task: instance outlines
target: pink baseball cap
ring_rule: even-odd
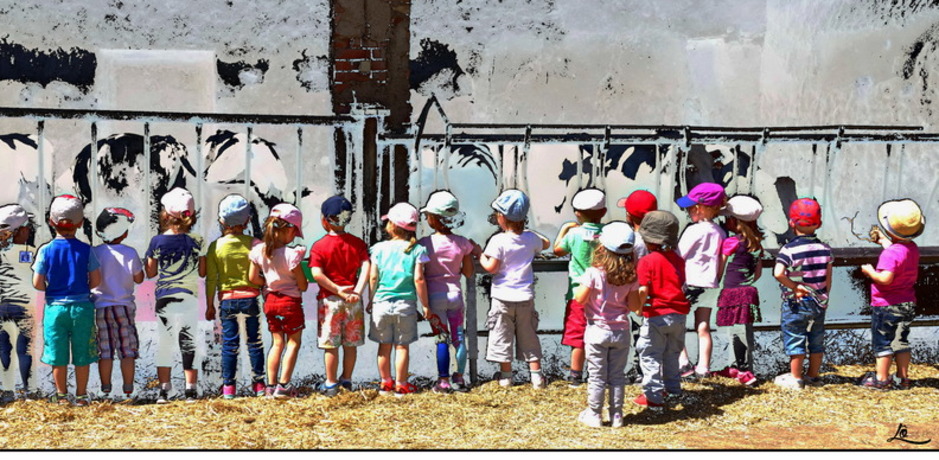
[[[186,189],[177,187],[171,190],[162,196],[160,201],[167,213],[176,217],[187,217],[195,214],[195,203],[192,194]]]
[[[273,207],[270,212],[270,217],[276,217],[285,221],[294,226],[297,230],[297,236],[303,238],[304,236],[302,232],[302,214],[300,210],[291,204],[282,203]]]
[[[696,204],[708,206],[718,206],[723,205],[726,198],[724,188],[720,185],[715,183],[705,182],[698,185],[691,189],[687,195],[675,200],[679,207],[684,208],[688,208]]]
[[[386,215],[381,216],[381,221],[390,221],[396,225],[409,231],[416,231],[419,215],[418,210],[410,204],[405,202],[400,202],[391,207]]]

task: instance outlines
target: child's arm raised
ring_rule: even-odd
[[[479,258],[480,264],[484,270],[491,274],[496,273],[499,269],[501,264],[500,260],[483,253]]]
[[[879,285],[891,285],[894,279],[894,272],[885,270],[881,271],[877,271],[871,264],[865,264],[861,266],[861,271],[875,283]],[[830,285],[828,289],[830,290]]]
[[[563,224],[559,231],[554,243],[554,254],[558,256],[564,256],[569,253],[568,249],[564,246],[564,239],[569,230],[578,226],[578,222],[568,222]]]

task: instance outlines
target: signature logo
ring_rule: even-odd
[[[898,427],[896,433],[892,437],[887,440],[887,442],[891,442],[895,440],[906,442],[911,444],[922,445],[931,442],[931,438],[924,441],[916,441],[908,439],[908,431],[906,426],[901,423]]]

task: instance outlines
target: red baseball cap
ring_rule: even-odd
[[[627,197],[619,199],[616,206],[625,208],[626,212],[640,220],[649,212],[657,209],[657,199],[651,192],[644,190],[636,190]]]
[[[819,204],[814,198],[800,198],[791,204],[789,211],[790,224],[801,226],[810,226],[821,225],[821,209]]]

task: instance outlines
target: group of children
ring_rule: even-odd
[[[32,263],[34,288],[45,291],[43,362],[52,366],[56,392],[53,402],[68,403],[67,365],[75,365],[75,405],[88,405],[89,364],[98,361],[103,395],[110,395],[112,360],[119,357],[125,397],[134,396],[134,360],[139,356],[133,288],[147,277],[156,279],[158,404],[168,402],[171,392],[170,375],[177,343],[185,376],[184,399],[195,400],[198,371],[194,365],[200,277],[205,277],[205,320],[221,322],[223,398],[235,398],[239,346],[244,335],[253,377],[250,394],[288,399],[297,393],[291,382],[305,324],[300,295],[309,287],[302,265],[307,249],[291,245],[302,233],[302,212],[285,202],[270,209],[262,240],[246,235],[252,205],[240,195],[229,195],[219,203],[218,220],[223,235],[208,245],[192,229],[198,218],[192,194],[178,187],[161,198],[160,234],[153,237],[142,262],[134,249],[122,244],[135,217],[128,209],[105,208],[94,225],[103,244],[93,247],[74,238],[84,219],[82,201],[66,194],[53,199],[48,219],[57,236],[38,250],[34,259],[20,252],[19,263]],[[579,386],[587,373],[588,407],[578,419],[589,426],[600,426],[605,393],[609,390],[609,421],[621,427],[630,347],[637,349],[636,373],[644,390],[633,401],[652,410],[664,407],[667,399],[681,394],[681,379],[711,376],[711,313],[731,337],[732,365],[714,373],[752,386],[757,380],[753,373],[753,323],[760,321],[758,281],[763,257],[762,234],[756,223],[763,209],[758,200],[741,194],[728,200],[721,185],[702,182],[676,203],[687,211],[692,223],[680,235],[678,217],[659,208],[654,194],[639,189],[617,203],[626,210],[626,220],[600,224],[607,212],[605,194],[596,188],[579,191],[572,200],[577,221],[563,225],[552,248],[557,256],[571,255],[562,344],[572,347],[569,384]],[[326,235],[312,245],[307,265],[318,286],[318,346],[324,350],[326,377],[319,390],[328,396],[352,387],[351,376],[365,335],[365,312],[369,313],[368,338],[376,343],[381,393],[401,396],[418,391],[408,380],[409,345],[417,340],[418,316],[428,320],[435,335],[438,376],[433,392],[465,391],[464,302],[460,278],[472,276],[476,262],[492,276],[486,359],[499,365],[498,385],[513,385],[512,356],[528,363],[533,388],[544,388],[532,262],[552,242],[526,227],[530,204],[526,194],[512,188],[493,201],[490,222],[500,228],[483,247],[452,232],[465,220],[456,197],[446,191],[435,191],[420,211],[408,203],[396,203],[383,218],[387,240],[371,246],[345,231],[353,212],[352,203],[338,195],[321,203],[321,223]],[[782,288],[782,333],[792,372],[776,377],[776,384],[790,388],[820,384],[825,312],[831,286],[832,250],[814,235],[822,222],[818,202],[803,197],[789,207],[789,223],[796,236],[779,251],[773,273]],[[911,199],[884,203],[877,212],[882,231],[876,239],[885,249],[876,268],[866,264],[861,270],[873,280],[873,340],[878,370],[862,382],[870,388],[889,388],[891,361],[897,361],[897,386],[909,387],[909,325],[913,317],[919,251],[911,240],[923,232],[922,212]],[[3,249],[22,242],[29,217],[19,205],[0,206],[0,239]],[[0,298],[0,320],[27,323],[28,295],[5,287]],[[699,341],[697,365],[692,365],[684,346],[687,316],[693,310]],[[27,330],[17,347],[25,387],[30,362]],[[262,310],[273,342],[265,360],[260,328]],[[417,240],[416,230],[422,213],[434,233]],[[451,346],[457,362],[451,375]]]

